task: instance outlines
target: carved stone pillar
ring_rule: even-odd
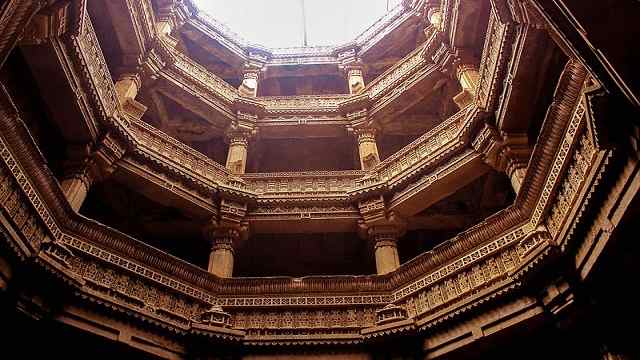
[[[93,162],[90,143],[85,145],[71,146],[67,149],[67,159],[64,164],[64,170],[65,174],[61,183],[61,187],[72,209],[77,212],[81,207],[94,180],[94,174],[92,171]]]
[[[363,129],[356,129],[354,132],[357,137],[359,154],[360,158],[361,167],[364,171],[372,168],[377,165],[380,161],[376,140],[376,136],[377,132],[375,128],[367,128]]]
[[[391,272],[397,269],[400,265],[397,247],[397,242],[406,230],[406,222],[398,216],[392,211],[387,210],[384,198],[380,196],[359,202],[358,206],[363,219],[359,221],[359,236],[368,240],[371,244],[373,248],[376,264],[377,273],[381,275]]]
[[[363,73],[363,67],[360,65],[350,65],[345,67],[347,77],[349,92],[353,95],[361,93],[365,87],[365,83]]]
[[[442,12],[440,8],[430,8],[427,14],[428,16],[429,22],[432,26],[438,30],[442,30]]]
[[[134,100],[136,97],[141,86],[141,81],[139,75],[136,73],[125,73],[120,76],[118,81],[115,84],[115,88],[118,95],[119,100],[123,103],[127,100]]]
[[[242,82],[239,88],[240,95],[250,97],[256,97],[257,95],[259,80],[260,71],[258,68],[250,67],[243,72]]]
[[[249,133],[241,131],[234,131],[227,134],[227,139],[229,146],[227,157],[226,166],[233,174],[244,174],[246,166]]]
[[[510,179],[511,184],[513,189],[516,194],[518,193],[521,187],[526,172],[526,168],[527,164],[525,163],[515,163],[507,167],[506,172]]]
[[[453,98],[454,102],[461,108],[463,108],[470,104],[474,101],[480,76],[476,66],[468,63],[463,63],[458,65],[456,74],[462,88],[462,91]]]
[[[85,200],[90,187],[91,187],[93,181],[92,177],[87,170],[81,170],[79,172],[68,174],[62,182],[61,185],[63,191],[71,207],[74,211],[78,212]]]
[[[502,139],[498,145],[499,151],[494,162],[494,168],[500,171],[504,171],[509,178],[513,189],[517,195],[523,182],[528,164],[529,156],[530,158],[531,149],[528,144],[528,136],[525,134],[502,134]]]
[[[396,270],[400,265],[399,257],[397,247],[397,242],[401,234],[400,229],[394,225],[376,225],[368,228],[368,233],[369,239],[372,243],[374,249],[377,274],[382,275]]]
[[[123,73],[115,84],[115,88],[118,96],[119,101],[122,107],[124,115],[131,120],[140,120],[148,108],[143,104],[135,100],[141,86],[141,80],[139,74],[130,72],[128,73]]]
[[[77,212],[82,206],[90,188],[95,181],[103,180],[114,171],[113,164],[124,155],[124,147],[114,138],[108,134],[93,149],[91,145],[76,146],[68,148],[68,158],[65,162],[65,175],[60,185],[72,209]]]
[[[234,257],[235,249],[241,241],[248,237],[248,224],[243,220],[247,209],[246,204],[239,203],[231,200],[221,199],[219,211],[204,228],[204,236],[212,245],[211,251],[209,256],[208,271],[218,276],[227,278],[233,276]]]
[[[240,236],[238,229],[222,227],[224,228],[213,228],[208,231],[210,232],[207,236],[213,245],[209,256],[208,271],[209,272],[223,278],[228,278],[232,276],[234,263],[234,243],[237,243]]]

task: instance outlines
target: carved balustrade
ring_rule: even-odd
[[[616,151],[599,147],[589,109],[590,103],[585,91],[586,70],[575,60],[570,60],[565,68],[540,133],[541,140],[536,146],[515,204],[432,250],[422,254],[387,275],[291,278],[231,279],[221,280],[196,267],[153,248],[123,234],[79,216],[63,205],[67,201],[23,123],[18,111],[3,87],[0,99],[0,218],[11,234],[2,238],[21,261],[32,261],[72,287],[80,298],[95,301],[97,309],[104,307],[121,311],[133,320],[152,323],[179,333],[214,335],[225,340],[241,340],[248,344],[311,341],[318,343],[360,342],[376,333],[376,312],[391,304],[402,308],[402,327],[393,328],[394,321],[384,325],[395,331],[428,328],[456,317],[482,302],[509,293],[526,281],[525,274],[546,260],[552,251],[569,251],[574,232],[570,230],[584,213],[580,210],[593,198],[587,195],[605,174],[606,158]],[[337,179],[343,179],[343,188],[373,185],[357,178],[365,176],[377,182],[399,183],[448,146],[462,141],[477,115],[475,106],[466,108],[373,169],[372,174],[362,172],[246,175],[240,180],[230,176],[224,168],[177,141],[141,122],[123,119],[111,80],[94,37],[88,21],[74,44],[86,71],[83,79],[97,101],[103,119],[140,151],[153,157],[165,167],[213,185],[217,183],[251,193],[271,196],[292,191],[342,193]],[[477,99],[481,108],[491,109],[497,70],[501,65],[499,45],[487,45],[485,55],[499,59],[481,62]],[[233,329],[220,329],[205,320],[212,310],[222,319],[220,324]],[[628,177],[637,172],[637,163],[635,159],[629,162],[630,170],[614,176]],[[492,33],[486,43],[502,44],[503,36]],[[621,186],[611,193],[612,200],[621,196],[624,190]],[[279,184],[271,186],[267,182],[275,179]]]
[[[0,203],[9,223],[20,235],[12,240],[15,252],[36,254],[46,264],[50,264],[83,293],[131,313],[185,331],[195,328],[216,333],[216,328],[199,325],[203,315],[217,304],[232,316],[230,324],[236,331],[233,336],[225,333],[219,336],[244,338],[247,342],[274,341],[298,332],[322,340],[328,335],[361,342],[367,329],[374,328],[376,311],[391,303],[406,310],[408,320],[420,328],[427,328],[469,309],[473,302],[505,293],[517,287],[523,274],[549,254],[561,223],[573,207],[579,206],[574,195],[596,175],[591,169],[597,150],[583,104],[578,103],[585,72],[578,64],[570,63],[559,90],[567,93],[558,95],[542,132],[548,141],[534,149],[534,163],[526,177],[516,207],[529,206],[528,210],[511,208],[502,211],[432,251],[423,254],[388,275],[377,276],[310,278],[233,279],[222,282],[208,276],[205,272],[95,223],[88,227],[79,225],[88,220],[65,213],[58,205],[65,200],[59,189],[53,191],[55,182],[42,168],[37,149],[28,137],[18,136],[24,127],[16,110],[11,108],[5,93],[1,116],[0,154],[2,161],[0,176]],[[543,188],[533,188],[531,182],[546,179]],[[556,209],[546,214],[545,208]],[[319,292],[332,295],[313,295]],[[557,194],[551,189],[562,189]]]
[[[299,172],[266,173],[248,174],[243,176],[248,188],[254,192],[262,199],[270,197],[280,197],[285,198],[304,196],[319,196],[328,198],[332,196],[346,196],[348,192],[354,188],[356,184],[356,180],[362,177],[365,172],[357,170],[350,170],[346,171],[321,171]]]

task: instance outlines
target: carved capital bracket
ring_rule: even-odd
[[[364,78],[365,66],[361,59],[357,56],[357,50],[355,47],[351,47],[338,54],[339,64],[339,70],[343,73],[347,80],[350,94],[359,94],[364,90],[365,86]]]
[[[376,143],[376,137],[380,134],[380,130],[376,128],[372,127],[367,127],[369,128],[361,128],[353,129],[353,133],[356,137],[359,145],[360,144],[370,142]]]
[[[358,221],[358,234],[369,242],[375,255],[377,274],[386,274],[398,268],[400,264],[397,248],[397,240],[406,233],[407,225],[406,221],[392,211],[387,211],[384,200],[381,196],[366,201],[360,202],[359,207],[363,219]]]
[[[159,0],[157,6],[157,12],[156,17],[157,21],[156,28],[159,35],[168,35],[172,33],[177,29],[181,28],[192,15],[193,15],[186,2],[170,0]]]
[[[430,6],[426,12],[428,22],[428,26],[425,27],[424,31],[427,38],[430,37],[433,32],[439,32],[443,30],[443,14],[442,9],[438,6]],[[428,7],[429,5],[424,4]]]
[[[125,152],[125,146],[110,134],[107,134],[96,144],[73,145],[67,148],[67,159],[64,164],[65,172],[65,178],[73,178],[81,180],[88,189],[94,181],[102,181],[113,172],[115,162],[122,158]]]
[[[387,231],[394,227],[394,232],[400,236],[403,235],[406,230],[406,221],[393,211],[388,210],[384,199],[381,195],[376,197],[359,202],[358,206],[362,219],[359,223],[359,230],[362,237],[370,238],[370,236],[380,233],[390,233]]]
[[[138,72],[124,72],[120,75],[119,79],[115,84],[115,89],[124,114],[130,121],[135,121],[140,120],[146,111],[147,107],[135,99],[142,85],[141,78]]]
[[[455,49],[455,58],[452,63],[455,69],[455,75],[460,84],[462,90],[458,95],[454,96],[454,102],[461,108],[463,108],[470,104],[475,102],[480,78],[478,62],[468,49],[459,49]]]
[[[242,70],[241,79],[241,83],[238,89],[241,96],[252,97],[256,97],[258,89],[259,82],[263,74],[264,68],[264,62],[261,61],[261,59],[249,58],[245,63]]]
[[[205,237],[211,241],[214,245],[218,244],[222,246],[226,245],[236,245],[238,241],[242,241],[247,239],[249,234],[249,224],[245,219],[247,208],[246,204],[222,198],[220,201],[218,211],[203,228]]]

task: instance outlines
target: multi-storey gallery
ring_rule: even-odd
[[[0,295],[1,357],[223,359],[633,359],[640,354],[634,335],[640,316],[635,293],[640,255],[640,85],[638,39],[640,2],[628,0],[403,0],[348,42],[333,45],[272,48],[241,38],[195,0],[4,0],[0,2]],[[256,26],[270,27],[269,17]]]

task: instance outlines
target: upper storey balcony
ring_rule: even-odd
[[[383,274],[510,205],[518,191],[531,149],[528,137],[535,138],[540,124],[511,114],[500,118],[508,132],[496,132],[493,111],[507,56],[495,50],[495,43],[507,35],[493,30],[488,3],[478,0],[458,5],[434,2],[401,2],[352,41],[334,46],[271,49],[246,43],[201,12],[190,1],[147,1],[152,26],[129,11],[127,2],[99,1],[88,3],[88,23],[95,31],[96,57],[105,55],[103,91],[117,100],[125,116],[111,117],[107,125],[86,121],[81,128],[60,120],[62,143],[73,144],[67,154],[51,154],[69,159],[49,163],[92,163],[84,157],[100,155],[110,173],[96,172],[100,182],[76,182],[71,185],[79,187],[73,206],[87,216],[204,267],[206,248],[212,246],[208,269],[220,276],[230,276],[236,251],[238,275],[372,274],[373,260],[359,265],[351,260],[364,252],[375,252],[376,272]],[[537,53],[545,59],[537,65],[529,54],[525,65],[539,69],[538,90],[516,94],[521,97],[531,96],[531,107],[545,108],[564,61],[542,35]],[[64,60],[78,55],[59,55],[55,48],[25,43],[22,51],[36,83],[42,86],[52,74],[66,77]],[[311,260],[316,250],[329,247],[336,251],[320,265],[289,264],[287,272],[277,267],[279,252],[264,252],[262,246],[277,243]],[[83,113],[79,109],[54,107],[55,93],[42,93],[43,101],[63,120],[67,112]],[[82,145],[104,126],[112,131],[97,138],[89,150]],[[58,67],[42,66],[39,57],[58,57]],[[263,257],[265,268],[252,268],[246,260]],[[58,165],[61,179],[68,178],[64,165]]]

